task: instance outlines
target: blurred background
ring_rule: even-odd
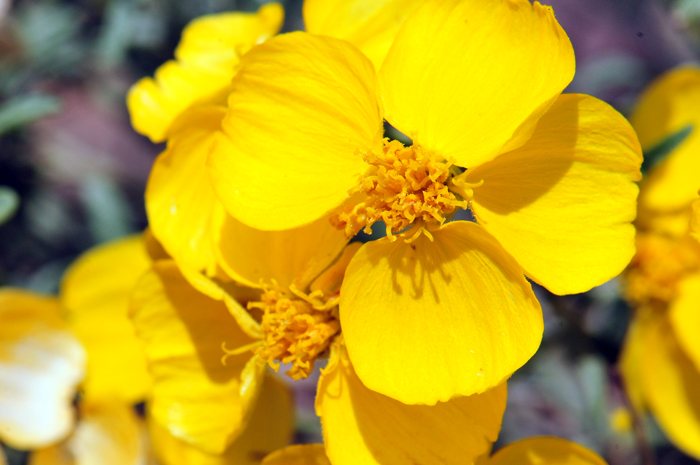
[[[92,246],[143,229],[147,225],[142,196],[151,164],[162,148],[131,130],[124,97],[129,86],[171,58],[183,28],[191,19],[204,14],[232,10],[255,11],[264,0],[0,0],[0,283],[46,293],[56,293],[64,270],[77,255]],[[512,378],[509,388],[509,403],[499,444],[538,434],[551,434],[572,439],[604,454],[612,465],[699,464],[672,447],[651,419],[635,418],[630,414],[615,366],[630,314],[613,281],[581,296],[556,297],[536,288],[545,313],[545,338],[540,352]],[[567,91],[594,94],[627,115],[642,88],[659,74],[682,63],[695,62],[700,54],[700,0],[544,0],[553,7],[559,21],[569,35],[577,54],[577,75]],[[299,406],[299,441],[320,441],[320,427],[313,411],[314,379],[295,384]],[[300,0],[281,0],[287,12],[285,31],[303,29]]]

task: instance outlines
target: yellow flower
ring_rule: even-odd
[[[155,421],[180,439],[212,454],[218,454],[240,434],[240,430],[248,421],[251,400],[259,396],[266,363],[277,368],[281,362],[290,364],[289,375],[297,379],[309,374],[316,360],[330,353],[328,364],[323,370],[318,387],[316,409],[322,421],[327,453],[335,465],[357,463],[393,464],[435,463],[439,456],[449,463],[456,463],[483,453],[496,438],[505,406],[507,387],[503,384],[483,394],[455,399],[435,406],[407,405],[369,389],[359,380],[349,359],[338,328],[337,301],[345,268],[359,245],[349,245],[341,255],[324,253],[319,240],[330,228],[320,221],[296,230],[277,232],[255,231],[236,222],[227,237],[246,239],[227,241],[228,257],[238,259],[225,265],[235,271],[237,279],[262,288],[256,290],[210,279],[193,272],[187,279],[172,260],[159,260],[138,286],[133,304],[133,317],[138,335],[144,340],[152,372],[155,376],[153,400],[150,410]]]
[[[226,89],[229,84],[242,55],[251,47],[276,34],[281,26],[284,14],[282,6],[276,2],[263,5],[256,14],[234,12],[208,16],[196,19],[183,32],[182,39],[175,52],[175,60],[168,61],[157,70],[154,79],[145,77],[132,87],[127,97],[132,124],[137,131],[147,136],[154,142],[161,142],[166,139],[170,126],[180,113],[192,105],[219,101],[226,97]]]
[[[18,289],[6,288],[0,290],[0,381],[0,441],[14,448],[24,450],[47,446],[65,438],[72,430],[76,421],[72,404],[77,388],[85,373],[85,351],[60,316],[60,309],[57,299],[35,295]]]
[[[598,455],[586,448],[570,441],[553,437],[533,437],[516,442],[501,449],[491,457],[487,455],[479,458],[474,465],[606,465],[605,461]],[[325,454],[323,446],[319,444],[289,446],[269,455],[263,460],[262,465],[330,465],[330,462]]]
[[[280,35],[247,52],[234,79],[227,111],[208,160],[215,193],[231,216],[257,229],[278,230],[300,227],[331,214],[331,222],[349,235],[384,220],[392,237],[366,244],[350,262],[341,293],[340,322],[350,358],[366,387],[406,403],[430,404],[484,391],[504,381],[534,353],[540,342],[543,322],[539,305],[523,274],[558,294],[582,292],[619,274],[634,253],[634,220],[641,153],[636,136],[626,120],[604,103],[585,95],[560,95],[574,74],[574,57],[570,42],[549,8],[524,1],[431,0],[423,3],[401,26],[377,76],[373,63],[347,41],[303,33]],[[410,147],[382,138],[384,119],[413,138]],[[452,213],[468,206],[479,224],[463,221],[443,224]]]
[[[700,346],[696,332],[700,325],[700,246],[690,235],[691,202],[696,198],[700,182],[696,174],[700,164],[700,137],[694,129],[643,181],[640,193],[637,245],[637,253],[624,275],[626,297],[635,308],[635,314],[627,335],[620,364],[627,392],[635,408],[641,410],[648,408],[673,442],[690,455],[700,458],[700,408],[696,393],[700,391]],[[696,127],[700,121],[700,70],[693,68],[680,68],[661,77],[643,94],[631,119],[646,150],[686,127]]]
[[[700,200],[693,201],[693,211],[690,228],[691,230],[691,234],[696,240],[700,241]]]

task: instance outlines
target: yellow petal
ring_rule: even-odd
[[[85,373],[85,353],[78,340],[71,334],[59,315],[59,307],[56,299],[38,296],[21,290],[6,288],[0,291],[0,384],[0,441],[14,448],[26,450],[42,447],[63,439],[74,428],[75,416],[72,404],[77,388]]]
[[[136,403],[144,400],[150,387],[150,376],[147,371],[142,345],[135,335],[133,325],[128,316],[129,300],[134,287],[139,279],[150,267],[142,235],[136,235],[94,248],[82,255],[65,274],[61,287],[61,302],[66,310],[66,318],[72,331],[79,337],[88,354],[87,374],[83,386],[83,395],[87,400],[117,398],[129,403]]]
[[[642,370],[642,380],[649,407],[662,429],[674,444],[691,456],[700,459],[700,398],[697,394],[700,390],[700,372],[683,351],[677,341],[670,323],[665,315],[658,315],[645,323],[645,346]]]
[[[286,447],[269,455],[263,460],[262,465],[331,465],[325,453],[325,447],[321,444],[304,444],[302,445],[295,445]]]
[[[641,327],[640,319],[637,315],[643,310],[638,310],[635,316],[628,327],[619,361],[619,369],[622,376],[624,388],[628,398],[633,408],[640,413],[645,410],[644,389],[642,382],[642,371],[643,359],[646,341],[644,331]]]
[[[182,276],[173,262],[162,261],[154,264],[153,271],[144,276],[137,286],[132,303],[132,315],[137,334],[144,343],[150,370],[154,381],[151,406],[152,418],[177,437],[209,453],[221,454],[236,438],[244,427],[257,395],[263,371],[262,363],[251,363],[248,355],[229,356],[222,364],[223,346],[234,349],[254,342],[238,326],[223,303],[210,298],[192,288]]]
[[[118,402],[101,402],[97,404],[82,404],[80,421],[71,437],[66,441],[50,448],[33,452],[30,456],[29,465],[134,465],[144,464],[147,456],[147,450],[144,424],[138,417],[131,406]]]
[[[335,345],[328,365],[322,373],[318,388],[316,407],[322,421],[326,452],[333,465],[375,464],[388,465],[467,463],[486,451],[497,438],[506,404],[506,387],[505,383],[483,394],[457,398],[434,406],[408,405],[368,389],[357,376],[342,346]],[[410,385],[414,381],[408,376],[403,382]]]
[[[691,219],[690,228],[691,234],[696,240],[700,241],[700,200],[693,201],[693,208],[692,206],[693,211]]]
[[[490,465],[607,465],[605,461],[596,453],[578,444],[564,439],[553,437],[533,437],[516,442],[501,449],[486,463]]]
[[[645,150],[650,149],[670,136],[692,124],[693,130],[667,158],[650,172],[643,185],[640,195],[640,207],[663,211],[684,208],[695,198],[700,187],[700,179],[697,175],[700,170],[700,157],[696,156],[700,148],[700,73],[700,69],[693,67],[684,67],[666,73],[649,86],[640,99],[630,118],[632,124],[638,135],[642,146]]]
[[[426,2],[405,22],[388,54],[380,73],[380,84],[387,119],[390,123],[425,147],[455,160],[458,165],[471,168],[490,160],[504,151],[520,146],[528,139],[539,119],[573,78],[575,65],[574,52],[567,36],[556,21],[550,8],[524,0],[499,0],[486,2],[478,0],[431,0]]]
[[[213,275],[217,267],[213,247],[212,219],[216,208],[221,208],[212,188],[206,166],[208,154],[225,113],[225,108],[213,106],[200,106],[185,112],[177,121],[168,142],[167,149],[156,159],[151,172],[145,194],[146,209],[151,230],[167,252],[179,265],[197,270],[206,270],[209,275]]]
[[[152,441],[156,453],[163,465],[257,465],[264,456],[287,444],[291,438],[294,429],[293,400],[288,388],[272,376],[266,376],[260,392],[260,396],[253,409],[249,423],[239,436],[222,455],[207,454],[175,438],[155,422],[149,422]]]
[[[333,227],[326,216],[304,226],[286,231],[263,231],[249,227],[229,215],[225,215],[222,226],[216,229],[215,239],[220,263],[227,274],[237,281],[246,285],[256,287],[263,281],[269,284],[273,279],[286,288],[293,282],[301,289],[305,289],[311,281],[321,273],[339,254],[347,242],[344,232]]]
[[[305,0],[303,6],[303,12],[306,29],[310,33],[329,36],[344,39],[356,46],[372,61],[376,69],[379,70],[394,39],[404,21],[420,4],[423,0],[355,0],[351,1],[335,0]]]
[[[483,392],[501,383],[534,354],[541,340],[543,328],[541,309],[519,266],[483,228],[473,223],[457,221],[433,232],[434,243],[422,236],[411,244],[383,239],[365,244],[350,262],[341,291],[340,318],[349,354],[359,377],[371,389],[408,404],[433,404],[459,396]]]
[[[561,96],[548,112],[542,117],[531,139],[523,146],[475,169],[466,179],[470,182],[483,181],[483,185],[474,189],[473,210],[478,222],[483,225],[524,268],[527,275],[556,294],[581,293],[612,278],[623,270],[635,253],[634,240],[635,230],[631,223],[635,219],[638,188],[634,182],[640,179],[641,152],[634,131],[622,116],[605,103],[590,96],[567,94]]]
[[[170,125],[184,110],[193,104],[220,100],[222,91],[228,86],[233,76],[241,54],[254,45],[276,34],[282,24],[284,13],[280,4],[271,3],[261,7],[257,13],[225,13],[198,18],[188,25],[183,32],[182,40],[175,53],[176,59],[165,63],[155,72],[155,79],[148,77],[142,79],[131,88],[127,96],[127,103],[135,131],[150,137],[154,143],[165,140]]]
[[[381,142],[383,128],[381,115],[376,96],[376,78],[372,64],[360,52],[345,41],[298,32],[276,37],[253,49],[242,59],[241,68],[233,82],[234,90],[229,100],[229,109],[222,125],[227,136],[219,137],[209,159],[210,171],[217,195],[230,214],[252,227],[267,230],[287,229],[310,223],[341,204],[348,196],[348,190],[356,186],[367,165],[359,156]]]
[[[0,465],[7,465],[7,460],[4,452],[1,448],[0,450]]]
[[[700,373],[700,340],[698,337],[698,330],[700,327],[700,274],[695,274],[686,278],[679,284],[677,296],[670,304],[669,318],[679,342],[685,353],[694,363],[698,372]]]

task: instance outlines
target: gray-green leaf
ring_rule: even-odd
[[[19,207],[20,199],[18,194],[11,188],[4,186],[0,186],[0,224],[2,224],[9,220],[15,213]]]

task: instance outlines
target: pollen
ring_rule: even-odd
[[[406,147],[399,141],[385,139],[381,154],[369,153],[363,155],[363,160],[371,166],[362,178],[356,192],[364,193],[366,197],[359,203],[348,206],[331,218],[331,223],[337,228],[345,231],[348,238],[363,230],[370,235],[372,225],[381,220],[385,222],[388,236],[399,232],[414,224],[427,225],[443,224],[449,216],[460,208],[467,208],[468,201],[450,190],[449,181],[458,172],[451,162],[440,158],[416,145]]]
[[[700,246],[690,238],[680,239],[675,239],[655,234],[645,234],[641,233],[637,235],[637,253],[625,273],[627,300],[636,305],[653,304],[665,304],[672,300],[676,294],[678,285],[682,279],[691,273],[700,270]]]
[[[337,296],[325,296],[321,290],[306,294],[300,292],[292,285],[288,291],[283,289],[274,281],[271,286],[265,286],[260,301],[248,303],[248,309],[259,309],[263,312],[261,325],[265,336],[263,344],[256,348],[256,353],[265,359],[271,367],[277,371],[281,363],[293,365],[286,373],[295,380],[306,378],[313,369],[315,360],[325,352],[334,336],[340,332],[337,308]]]

